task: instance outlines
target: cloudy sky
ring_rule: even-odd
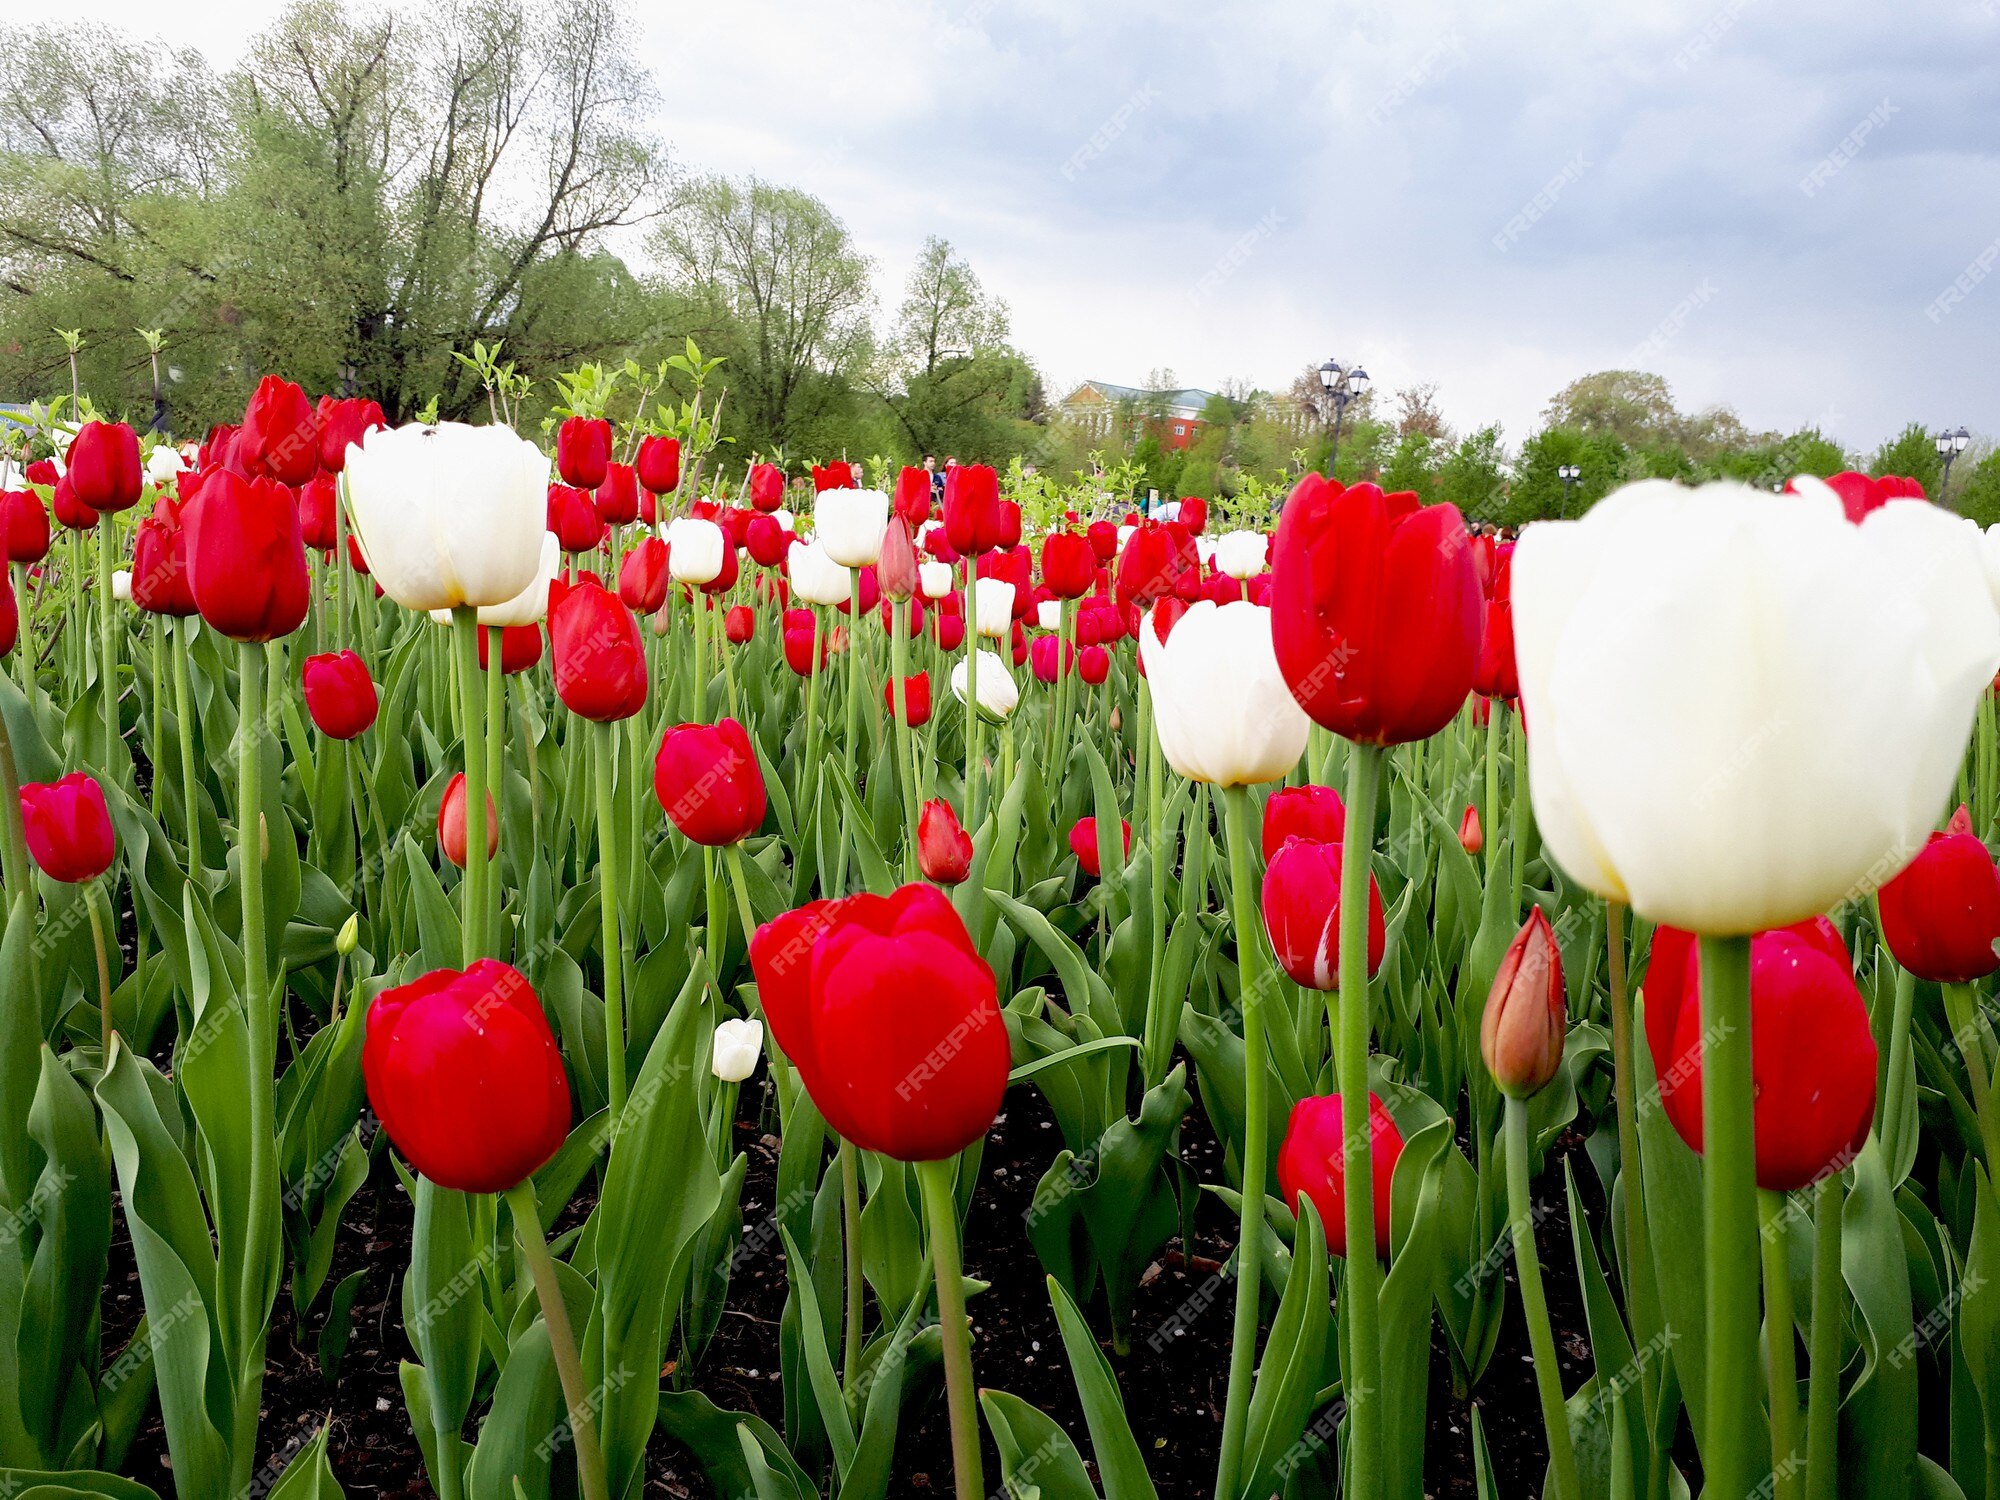
[[[1334,7],[1279,0],[818,0],[670,1],[642,7],[645,57],[661,84],[660,130],[685,168],[759,174],[822,196],[878,262],[889,304],[926,234],[944,234],[1012,308],[1016,338],[1059,390],[1088,377],[1139,384],[1157,366],[1209,388],[1232,376],[1273,387],[1329,354],[1365,363],[1382,389],[1430,379],[1455,424],[1499,420],[1515,445],[1563,383],[1589,370],[1635,365],[1665,374],[1684,407],[1728,402],[1754,427],[1819,425],[1853,445],[1872,445],[1911,419],[2000,435],[2000,0],[1506,0],[1346,0]],[[64,7],[146,32],[165,28],[227,63],[240,48],[245,10],[177,0],[76,0]]]

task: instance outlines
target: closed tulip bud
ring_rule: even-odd
[[[731,1018],[718,1023],[714,1031],[711,1064],[714,1077],[725,1083],[737,1084],[745,1081],[754,1073],[761,1057],[763,1037],[763,1024],[755,1019]]]
[[[1295,837],[1288,840],[1268,863],[1262,886],[1262,911],[1266,932],[1280,964],[1296,983],[1319,992],[1330,991],[1338,987],[1340,951],[1340,886],[1341,844],[1309,842]],[[1371,872],[1369,890],[1367,965],[1371,978],[1381,965],[1386,941],[1385,921],[1379,888]]]
[[[587,491],[593,491],[603,483],[609,468],[613,447],[613,432],[609,420],[572,415],[561,423],[557,436],[557,468],[563,483]]]
[[[449,781],[439,809],[437,831],[439,847],[448,861],[460,868],[465,868],[468,852],[468,821],[466,777],[458,772]],[[499,846],[499,829],[497,813],[490,791],[486,797],[487,809],[486,836],[488,859],[494,858]]]
[[[909,885],[885,897],[865,895],[812,903],[761,926],[750,944],[750,958],[774,1041],[792,1062],[827,1123],[844,1139],[902,1162],[951,1158],[988,1132],[999,1109],[1010,1065],[1010,1046],[991,971],[947,897],[930,885]]]
[[[814,510],[815,539],[835,562],[854,569],[875,564],[880,555],[889,512],[889,497],[881,491],[850,489],[830,489],[816,496]]]
[[[403,607],[416,610],[507,605],[535,584],[543,566],[548,462],[541,450],[506,427],[444,424],[372,430],[347,450],[346,478],[348,499],[361,554],[383,592]],[[524,623],[511,619],[486,621],[491,624]]]
[[[265,642],[290,633],[304,621],[309,606],[310,582],[294,498],[285,485],[269,479],[245,480],[228,471],[217,471],[203,482],[198,500],[185,511],[192,594],[205,622],[238,642]]]
[[[172,481],[187,468],[182,454],[169,443],[159,442],[145,455],[144,470],[145,481],[157,487],[163,487]]]
[[[963,644],[966,632],[965,619],[960,615],[947,614],[940,611],[933,615],[935,634],[939,648],[946,653],[956,652]]]
[[[118,603],[131,603],[133,598],[132,589],[132,574],[130,570],[119,569],[113,571],[111,579],[112,598]]]
[[[697,586],[709,583],[722,574],[728,549],[726,535],[715,521],[681,516],[669,523],[665,537],[669,553],[670,573],[673,581]]]
[[[338,474],[344,471],[348,448],[361,442],[367,433],[387,426],[383,410],[377,401],[363,398],[338,399],[322,397],[317,414],[319,467],[328,473]]]
[[[949,803],[939,797],[926,800],[920,813],[918,828],[918,862],[920,871],[929,880],[945,885],[962,883],[969,875],[973,854],[972,840],[961,824]]]
[[[249,479],[263,478],[294,487],[306,483],[319,467],[320,439],[315,408],[299,386],[273,374],[264,375],[250,400],[230,450],[229,469]]]
[[[1003,720],[1012,714],[1019,702],[1019,690],[1006,665],[998,655],[982,648],[979,652],[977,680],[977,708],[991,720]],[[950,681],[953,694],[959,702],[966,701],[967,663],[961,659],[952,669]]]
[[[944,523],[946,538],[953,550],[962,554],[976,555],[1010,543],[1004,540],[1008,525],[999,500],[997,474],[990,465],[958,465],[947,471],[944,498]]]
[[[1985,845],[1969,831],[1934,833],[1912,863],[1880,889],[1879,904],[1883,936],[1900,965],[1919,978],[1940,983],[1970,983],[2000,970],[1994,942],[2000,939],[2000,872]]]
[[[543,653],[543,632],[538,624],[481,628],[478,638],[479,663],[482,671],[488,670],[489,661],[489,632],[498,627],[501,639],[501,668],[504,675],[515,675],[531,668],[541,661]]]
[[[1069,834],[1069,845],[1084,874],[1092,878],[1101,877],[1101,864],[1097,820],[1093,817],[1085,817],[1074,825]],[[1129,856],[1131,840],[1130,822],[1120,821],[1121,856]]]
[[[637,451],[635,469],[639,483],[652,495],[664,495],[678,489],[681,475],[681,446],[679,438],[653,435],[642,439]]]
[[[932,705],[930,683],[927,672],[919,672],[903,678],[904,709],[903,720],[912,729],[920,728],[929,722],[932,714]],[[895,681],[884,684],[884,700],[891,714],[895,714]]]
[[[745,530],[745,546],[754,561],[766,568],[780,567],[795,539],[792,532],[774,515],[756,514],[747,524]]]
[[[306,546],[323,553],[330,553],[336,542],[336,523],[335,510],[337,505],[336,482],[331,474],[319,473],[297,490],[297,499],[302,540]]]
[[[1109,654],[1101,645],[1089,645],[1078,654],[1078,674],[1086,684],[1093,686],[1101,685],[1108,679],[1111,664]]]
[[[1368,482],[1347,488],[1313,473],[1301,481],[1284,507],[1272,551],[1272,635],[1280,668],[1299,704],[1319,724],[1346,738],[1370,744],[1394,744],[1426,738],[1450,722],[1469,693],[1481,643],[1482,600],[1463,517],[1451,504],[1419,506],[1413,494],[1387,495]]]
[[[1480,1041],[1482,1057],[1502,1093],[1521,1100],[1533,1096],[1553,1078],[1562,1060],[1567,1018],[1567,1006],[1559,948],[1544,912],[1536,905],[1506,951],[1490,991],[1481,1024]]]
[[[643,539],[626,556],[620,568],[618,582],[618,595],[628,608],[644,615],[662,608],[670,581],[668,545],[657,537],[649,536]]]
[[[83,503],[77,498],[69,476],[65,474],[53,484],[52,508],[56,521],[67,529],[80,532],[92,530],[98,525],[98,512]]]
[[[1074,662],[1075,648],[1051,634],[1036,637],[1030,644],[1031,668],[1037,680],[1046,685],[1052,685],[1070,670]]]
[[[752,506],[759,512],[771,513],[780,509],[783,504],[785,489],[785,479],[782,471],[775,464],[761,463],[752,466],[748,474],[747,489]]]
[[[354,739],[374,724],[379,710],[377,691],[364,660],[352,650],[333,654],[322,654],[307,658],[302,667],[302,687],[307,707],[315,725],[330,738],[344,741]]]
[[[952,592],[953,576],[950,564],[941,562],[925,562],[919,565],[919,581],[921,590],[925,598],[931,600],[941,599]]]
[[[33,490],[21,489],[0,493],[0,551],[6,562],[36,563],[46,556],[51,544],[51,532],[48,512],[39,495]]]
[[[1251,578],[1263,569],[1269,542],[1263,533],[1252,531],[1231,531],[1218,538],[1215,550],[1215,564],[1219,572],[1239,581]]]
[[[1529,742],[1529,775],[1537,829],[1556,864],[1577,883],[1654,921],[1712,934],[1745,934],[1802,920],[1869,890],[1922,846],[1958,772],[1980,700],[2000,663],[2000,614],[1963,520],[1927,503],[1894,499],[1853,525],[1828,492],[1778,496],[1723,482],[1694,490],[1648,481],[1610,495],[1580,521],[1537,523],[1519,542],[1511,564],[1515,651]]]
[[[1484,846],[1483,831],[1477,807],[1469,804],[1466,808],[1458,832],[1459,841],[1468,855],[1477,856],[1482,853]]]
[[[713,848],[733,844],[755,833],[764,821],[768,797],[755,749],[744,727],[733,718],[724,718],[713,725],[683,724],[667,730],[657,755],[654,770],[654,789],[661,806],[674,826],[692,842]]]
[[[141,520],[135,532],[131,592],[133,603],[147,612],[183,618],[198,613],[191,582],[187,532],[181,521],[185,510],[170,498],[161,497],[150,514]]]
[[[1196,497],[1185,497],[1179,501],[1176,519],[1190,534],[1198,536],[1204,532],[1208,515],[1208,500]]]
[[[907,526],[900,515],[889,518],[881,542],[877,567],[877,576],[881,591],[889,599],[900,602],[909,600],[916,594],[918,585],[918,565]]]
[[[1119,603],[1144,605],[1160,600],[1173,593],[1180,576],[1181,558],[1177,547],[1165,527],[1149,524],[1135,530],[1123,541],[1116,572],[1116,590]]]
[[[1329,1253],[1347,1257],[1344,1177],[1345,1165],[1341,1097],[1336,1094],[1300,1099],[1293,1109],[1275,1162],[1283,1201],[1296,1210],[1302,1199],[1309,1199],[1320,1217]],[[1392,1195],[1390,1188],[1405,1142],[1379,1096],[1369,1094],[1369,1141],[1376,1258],[1385,1260],[1390,1253]]]
[[[799,598],[810,604],[826,606],[848,604],[853,585],[853,576],[850,570],[832,559],[817,539],[810,543],[795,541],[787,556],[787,570],[792,588]]]
[[[812,624],[800,625],[787,625],[782,634],[783,651],[788,667],[801,677],[809,675],[817,664],[823,666],[827,656],[826,642]]]
[[[1000,639],[1011,631],[1016,590],[1014,583],[994,578],[981,577],[974,580],[974,619],[978,633],[985,638]]]
[[[749,606],[737,605],[729,608],[724,614],[724,632],[726,640],[733,645],[747,644],[753,638],[755,627],[755,613]]]
[[[1274,781],[1284,777],[1304,753],[1310,726],[1290,694],[1273,655],[1269,610],[1243,601],[1220,606],[1205,601],[1188,608],[1163,644],[1150,615],[1140,634],[1140,655],[1151,686],[1159,744],[1170,766],[1189,779],[1227,786]]]
[[[1044,538],[1041,551],[1042,583],[1059,599],[1075,599],[1087,592],[1094,578],[1095,560],[1090,544],[1084,537],[1070,531],[1057,531]]]
[[[594,492],[594,505],[600,519],[606,526],[620,526],[630,524],[639,518],[639,489],[635,469],[630,465],[614,462],[607,466],[605,477]]]
[[[19,799],[25,844],[36,866],[53,880],[77,885],[96,878],[110,867],[116,852],[115,834],[101,785],[85,772],[71,772],[53,783],[21,785]]]
[[[1309,784],[1297,787],[1280,787],[1265,802],[1261,834],[1262,853],[1267,865],[1289,839],[1295,837],[1311,842],[1339,844],[1345,839],[1345,806],[1340,794],[1330,787]]]
[[[335,943],[336,953],[342,957],[348,957],[359,949],[359,920],[358,913],[350,913],[337,934]]]
[[[495,960],[481,960],[464,971],[440,970],[380,993],[369,1008],[362,1062],[368,1102],[396,1147],[417,1172],[442,1187],[469,1193],[496,1193],[514,1187],[544,1165],[566,1141],[571,1119],[570,1097],[561,1054],[537,996],[522,973]]]
[[[561,484],[552,484],[548,490],[547,529],[556,536],[562,551],[573,555],[594,551],[604,539],[605,528],[590,494],[579,488]]]
[[[599,722],[611,722],[631,717],[644,706],[649,686],[643,639],[631,610],[593,576],[586,573],[551,612],[550,633],[554,679],[559,698],[574,714]]]
[[[933,492],[931,476],[926,470],[912,466],[905,466],[900,470],[892,503],[895,512],[914,535],[930,520],[933,503]]]
[[[70,445],[66,473],[77,501],[100,513],[115,513],[134,506],[143,494],[144,476],[136,434],[128,424],[94,421],[83,424]]]
[[[1108,521],[1096,521],[1086,527],[1085,536],[1099,565],[1111,562],[1117,556],[1120,544],[1119,529],[1115,523]]]

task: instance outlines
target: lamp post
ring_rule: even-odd
[[[1319,367],[1318,374],[1323,389],[1333,402],[1335,414],[1328,466],[1329,476],[1333,475],[1337,465],[1337,455],[1342,421],[1347,405],[1366,391],[1370,378],[1365,370],[1358,365],[1344,367],[1336,359],[1330,358]]]
[[[1567,518],[1570,508],[1570,500],[1573,487],[1580,479],[1580,466],[1573,464],[1559,464],[1558,474],[1563,486],[1563,494],[1562,515]]]
[[[1945,504],[1951,468],[1955,458],[1969,445],[1970,435],[1964,425],[1953,431],[1941,431],[1935,439],[1935,447],[1943,462],[1943,467],[1938,502],[1941,506]]]

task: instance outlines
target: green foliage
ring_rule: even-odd
[[[1943,464],[1936,450],[1934,435],[1921,423],[1910,423],[1895,437],[1881,446],[1870,461],[1869,472],[1877,476],[1890,474],[1914,478],[1922,484],[1927,494],[1934,496],[1938,493]]]

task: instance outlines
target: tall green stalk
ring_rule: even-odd
[[[1562,1389],[1560,1370],[1542,1284],[1534,1228],[1529,1162],[1531,1151],[1528,1101],[1510,1096],[1505,1099],[1504,1130],[1511,1235],[1520,1286],[1524,1317],[1528,1327],[1539,1400],[1560,1500],[1582,1500],[1574,1450]]]
[[[863,1338],[863,1317],[864,1279],[860,1242],[861,1197],[858,1150],[850,1140],[842,1136],[837,1147],[842,1188],[843,1222],[844,1321],[842,1378],[843,1391],[851,1396],[860,1373]]]
[[[911,607],[909,600],[894,601],[890,647],[894,729],[897,746],[898,773],[903,781],[906,823],[904,874],[906,880],[913,881],[918,877],[917,855],[920,806],[916,759],[911,732],[907,722],[908,706],[906,681],[908,625]]]
[[[113,774],[116,763],[114,747],[119,738],[117,621],[112,581],[115,557],[114,518],[106,515],[99,518],[98,535],[99,670],[100,686],[103,697],[104,757],[103,765],[107,775]]]
[[[1836,1500],[1838,1493],[1838,1412],[1840,1401],[1840,1356],[1845,1315],[1845,1294],[1842,1263],[1842,1215],[1844,1207],[1844,1185],[1840,1173],[1832,1172],[1815,1189],[1815,1232],[1808,1382],[1806,1500]]]
[[[1798,1450],[1799,1428],[1794,1317],[1788,1246],[1787,1199],[1783,1193],[1760,1189],[1758,1195],[1765,1309],[1766,1366],[1772,1446],[1774,1500],[1799,1500],[1803,1487],[1803,1457]]]
[[[953,1173],[955,1159],[914,1163],[927,1213],[942,1338],[953,1457],[956,1500],[983,1500],[984,1485],[971,1356],[970,1327],[965,1307]]]
[[[975,559],[968,553],[965,558],[964,610],[966,619],[965,643],[967,672],[965,698],[965,795],[968,829],[976,837],[979,831],[981,810],[980,721],[977,688],[977,662],[980,638],[975,599]]]
[[[189,682],[187,637],[194,627],[190,619],[179,619],[173,625],[171,652],[174,681],[176,724],[181,771],[184,814],[187,821],[187,841],[190,875],[198,875],[206,868],[197,797],[199,778],[193,744],[193,711]]]
[[[1708,1492],[1720,1496],[1750,1495],[1768,1473],[1756,1439],[1760,1400],[1757,1189],[1755,1177],[1750,998],[1750,938],[1703,936],[1699,941],[1703,1071],[1703,1109],[1708,1442],[1703,1457]]]
[[[1341,868],[1338,1032],[1335,1048],[1342,1106],[1345,1241],[1349,1249],[1345,1265],[1344,1298],[1348,1333],[1347,1366],[1351,1456],[1348,1471],[1349,1500],[1378,1500],[1381,1483],[1381,1353],[1379,1327],[1380,1268],[1373,1254],[1375,1193],[1370,1128],[1368,1059],[1373,1020],[1367,964],[1369,897],[1381,747],[1356,742],[1347,747],[1346,835]]]
[[[0,715],[0,874],[4,875],[9,909],[16,899],[25,895],[32,899],[30,865],[26,847],[20,803],[18,775],[8,726],[4,715]]]
[[[453,609],[453,634],[466,798],[467,860],[463,888],[463,963],[469,965],[490,952],[486,927],[490,870],[488,851],[487,763],[484,745],[484,714],[478,665],[476,609],[466,606]]]
[[[614,1140],[623,1120],[627,1089],[625,1021],[622,994],[622,946],[620,932],[617,820],[614,799],[614,777],[617,740],[617,724],[594,724],[592,734],[599,847],[599,890],[604,969],[604,991],[609,1107]]]
[[[517,1239],[527,1261],[549,1335],[551,1353],[563,1392],[575,1451],[580,1487],[586,1500],[609,1500],[605,1464],[595,1427],[590,1394],[552,1258],[544,1237],[531,1178],[506,1191],[505,1196],[514,1217]]]
[[[1141,756],[1146,796],[1148,930],[1149,952],[1145,1032],[1145,1086],[1149,1089],[1164,1079],[1170,1065],[1177,1028],[1177,998],[1166,993],[1164,978],[1166,939],[1165,887],[1168,862],[1164,813],[1163,758],[1151,727],[1152,711],[1149,686],[1142,680],[1138,688],[1141,724]]]

